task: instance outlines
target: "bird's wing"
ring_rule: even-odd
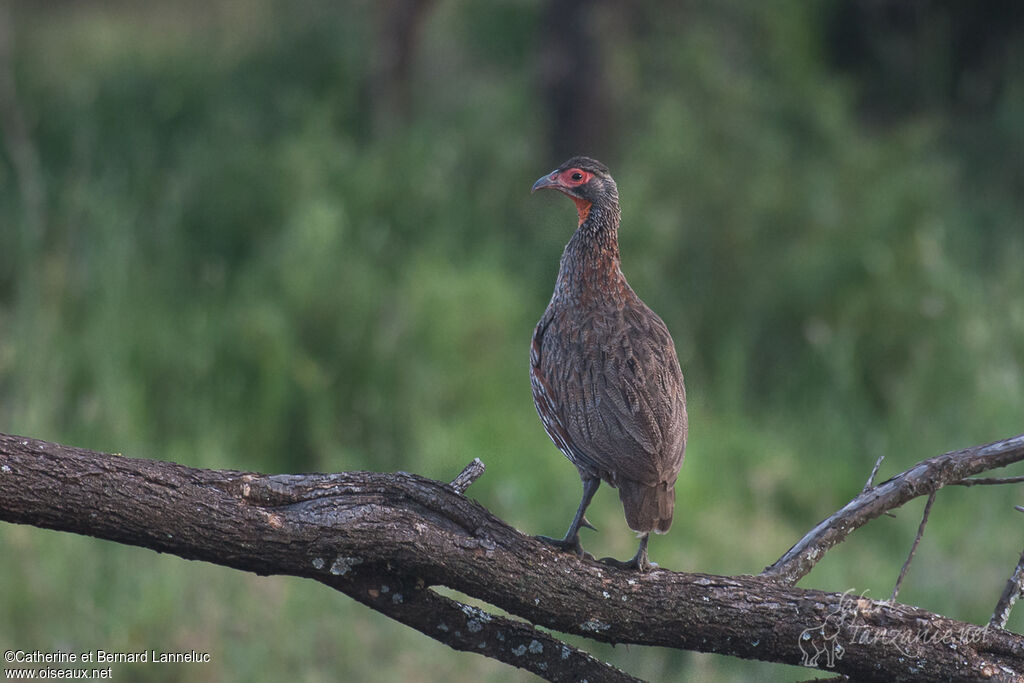
[[[559,438],[551,437],[578,466],[580,460],[613,484],[618,477],[653,485],[674,481],[682,462],[686,435],[685,391],[672,340],[663,322],[638,299],[621,309],[600,309],[577,321],[556,311],[546,325],[539,341],[535,333],[535,345],[542,349],[533,373],[548,399]],[[559,445],[559,439],[566,441],[567,449]]]
[[[574,446],[571,438],[565,429],[561,414],[559,386],[545,369],[549,371],[558,355],[557,344],[552,343],[552,338],[557,339],[557,333],[547,337],[546,332],[557,314],[553,307],[548,307],[535,329],[531,344],[530,359],[531,388],[536,409],[547,434],[563,454],[583,473],[585,472],[591,476],[598,476],[592,462]]]

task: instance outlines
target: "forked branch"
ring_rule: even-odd
[[[880,484],[866,487],[864,491],[839,510],[817,525],[773,564],[764,569],[761,575],[791,586],[806,575],[828,550],[844,540],[850,533],[878,517],[919,496],[932,494],[947,485],[959,485],[1007,483],[1011,480],[972,480],[967,478],[979,473],[1006,466],[1024,459],[1024,434],[989,444],[951,452],[923,461],[906,471]]]

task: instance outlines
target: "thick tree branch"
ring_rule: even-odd
[[[354,472],[334,474],[274,475],[195,469],[171,463],[120,457],[0,434],[0,519],[89,535],[263,574],[286,574],[316,579],[455,648],[476,651],[526,668],[550,679],[628,677],[526,624],[488,614],[437,594],[429,587],[443,584],[545,627],[606,642],[657,645],[824,668],[862,680],[1010,680],[1024,673],[1024,638],[1000,629],[977,627],[909,606],[792,587],[760,577],[729,577],[658,570],[645,574],[611,568],[558,551],[513,529],[445,484],[413,475]]]
[[[628,683],[641,681],[525,622],[492,614],[473,606],[456,601],[426,587],[422,579],[413,579],[379,565],[362,568],[348,564],[356,558],[342,558],[331,563],[330,577],[317,577],[320,581],[345,593],[360,602],[457,650],[478,653],[533,672],[549,680],[558,681],[584,679]]]
[[[372,501],[388,490],[387,475],[289,475],[267,477],[231,471],[197,470],[170,463],[126,458],[0,434],[0,519],[89,535],[269,575],[288,574],[313,578],[343,592],[358,601],[453,648],[489,656],[553,680],[583,679],[617,681],[639,680],[528,624],[484,612],[431,591],[421,577],[392,569],[386,555],[373,558],[346,552],[346,520],[363,520],[347,529],[361,533],[360,544],[373,544],[373,527],[386,533],[415,517],[413,501],[404,518],[388,519],[387,510]],[[483,473],[483,463],[474,459],[448,487],[468,486]],[[417,489],[413,475],[393,475]],[[319,542],[317,528],[329,524],[329,533]],[[403,499],[400,487],[392,491],[400,505]],[[51,497],[64,499],[55,508]],[[337,500],[340,506],[331,510],[331,500]],[[417,522],[415,532],[428,530]],[[287,559],[291,543],[295,556]]]
[[[890,510],[897,508],[916,497],[933,493],[944,486],[953,484],[964,485],[966,478],[981,472],[1006,466],[1024,459],[1024,434],[989,444],[951,452],[921,462],[904,472],[876,486],[869,487],[839,510],[817,525],[773,564],[764,569],[761,575],[791,586],[808,573],[828,550],[844,540],[850,533]]]

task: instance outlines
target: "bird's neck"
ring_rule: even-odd
[[[596,203],[588,207],[585,214],[581,209],[579,226],[566,246],[561,259],[559,274],[553,298],[557,300],[583,304],[596,302],[620,295],[628,286],[621,272],[618,239],[620,212],[617,203]]]

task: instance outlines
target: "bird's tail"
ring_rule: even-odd
[[[647,532],[664,533],[668,531],[672,522],[675,500],[674,482],[662,482],[653,486],[630,480],[618,480],[617,484],[627,523],[630,528],[638,532]]]

